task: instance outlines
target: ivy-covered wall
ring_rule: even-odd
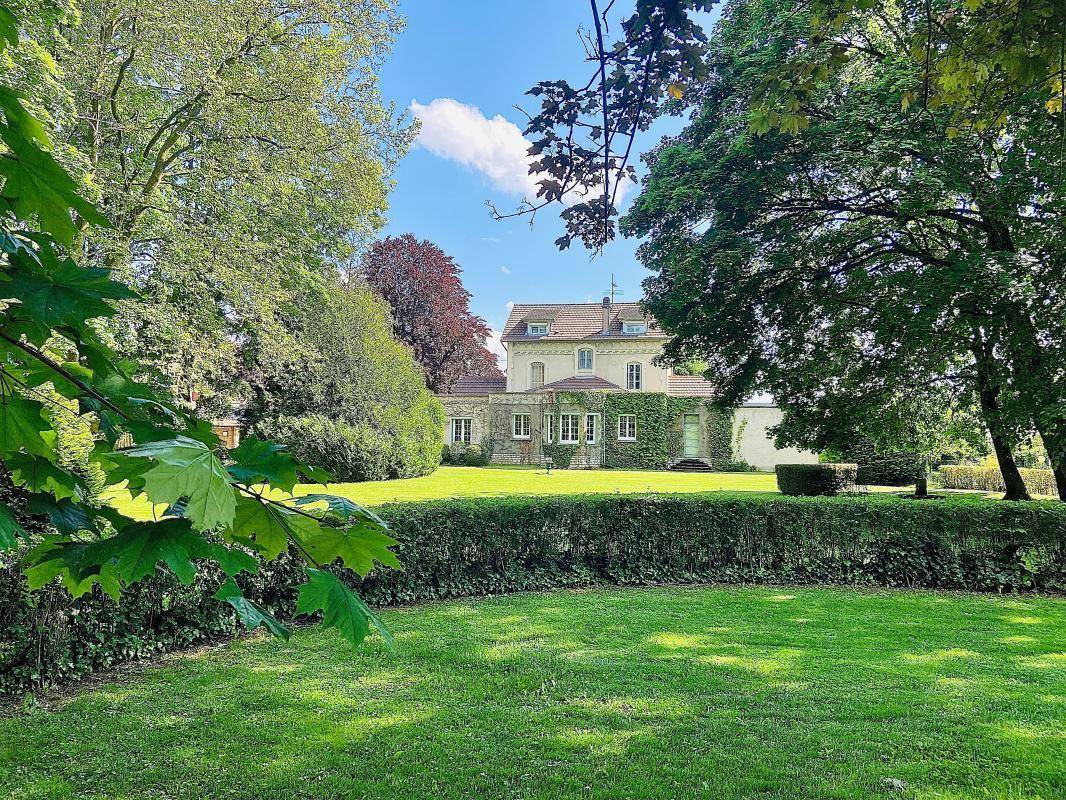
[[[732,412],[723,412],[702,398],[668,396],[662,393],[620,393],[604,395],[605,447],[605,466],[636,469],[660,469],[668,466],[682,456],[682,419],[685,414],[698,414],[700,418],[700,458],[716,468],[724,468],[732,464]],[[636,415],[636,442],[617,441],[618,417],[624,414]]]
[[[674,397],[655,392],[557,392],[543,395],[512,394],[494,395],[481,401],[476,411],[471,404],[456,404],[449,414],[461,412],[475,417],[474,440],[491,451],[493,461],[501,463],[537,463],[550,458],[557,467],[599,467],[637,469],[664,469],[683,457],[682,421],[685,414],[698,414],[700,419],[699,458],[717,469],[735,469],[732,435],[733,413],[720,411],[704,398]],[[580,416],[578,444],[559,443],[559,414],[572,414]],[[531,417],[531,438],[526,440],[513,440],[511,426],[513,413],[529,413]],[[636,417],[636,442],[618,441],[618,417],[629,413]],[[600,428],[595,445],[586,444],[585,420],[588,413],[600,414]],[[555,426],[549,441],[543,429],[543,414],[549,411]]]

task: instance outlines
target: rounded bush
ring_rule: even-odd
[[[481,445],[476,444],[472,444],[467,447],[462,455],[461,463],[465,466],[478,467],[483,467],[489,464],[491,456],[491,452],[486,448]]]
[[[785,495],[800,496],[812,496],[835,495],[852,488],[855,484],[858,465],[853,463],[824,463],[820,464],[779,464],[775,468],[779,490]]]
[[[336,481],[355,481],[384,480],[398,475],[394,464],[397,454],[391,438],[383,432],[375,430],[363,422],[354,425],[314,415],[306,417],[283,417],[261,426],[261,432],[280,444],[284,444],[294,456],[303,461],[315,464],[330,472]]]

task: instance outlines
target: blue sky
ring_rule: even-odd
[[[422,135],[396,172],[385,234],[410,233],[437,243],[462,266],[464,283],[473,296],[472,309],[498,330],[506,319],[509,302],[568,302],[599,301],[608,287],[612,271],[623,291],[620,300],[639,300],[641,279],[647,274],[635,259],[636,240],[618,240],[593,261],[581,246],[560,253],[552,243],[563,231],[557,208],[541,211],[532,230],[525,218],[497,222],[492,219],[484,202],[491,199],[501,210],[516,207],[529,180],[525,175],[520,134],[522,119],[514,104],[532,111],[535,104],[523,93],[538,80],[562,77],[585,80],[591,65],[584,65],[576,28],[590,23],[588,3],[571,0],[399,0],[408,24],[382,71],[381,85],[384,96],[422,119]],[[660,122],[637,142],[641,151],[651,148],[663,134],[680,130],[679,119]],[[638,193],[634,185],[627,196],[629,200]]]

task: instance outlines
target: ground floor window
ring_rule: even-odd
[[[559,441],[562,443],[578,443],[579,414],[562,414],[560,417],[560,436]]]
[[[472,422],[472,418],[466,417],[457,417],[451,419],[451,443],[456,444],[470,444],[471,440]]]
[[[628,414],[623,414],[618,416],[618,439],[621,441],[636,441],[636,415]]]
[[[591,413],[586,415],[585,431],[587,444],[594,444],[598,441],[599,414]]]
[[[518,439],[530,439],[530,414],[513,414],[513,438]]]
[[[549,444],[553,442],[553,419],[551,413],[545,413],[543,416],[542,438],[544,443]]]

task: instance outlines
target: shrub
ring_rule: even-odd
[[[353,425],[316,415],[302,418],[284,417],[260,427],[261,432],[272,440],[285,445],[298,459],[321,466],[330,472],[337,481],[356,481],[379,480],[395,477],[394,463],[397,459],[392,442],[385,434],[374,430],[364,423]]]
[[[783,494],[797,496],[835,495],[854,487],[857,470],[857,464],[833,463],[822,464],[780,464],[775,467],[779,489]]]
[[[353,573],[341,572],[372,604],[405,603],[471,595],[599,584],[644,584],[658,582],[752,582],[898,586],[992,591],[1066,589],[1066,505],[1055,502],[1001,503],[969,498],[951,498],[919,503],[891,496],[802,498],[725,492],[706,495],[471,498],[386,506],[379,510],[392,527],[404,571],[380,571],[361,581]],[[73,678],[120,661],[144,657],[237,631],[232,608],[211,598],[223,578],[213,570],[201,570],[192,586],[183,586],[167,571],[130,589],[117,604],[97,589],[76,601],[57,586],[30,595],[11,555],[0,554],[0,694]],[[243,593],[285,619],[294,614],[297,560],[284,558],[255,575],[238,576]]]
[[[490,463],[492,454],[491,448],[484,445],[472,444],[466,448],[461,459],[464,466],[481,467],[487,466]]]
[[[940,480],[943,487],[951,489],[967,489],[991,492],[1005,492],[1005,486],[999,467],[973,466],[942,466],[939,471]],[[1051,496],[1055,496],[1057,492],[1054,475],[1051,470],[1023,468],[1019,470],[1030,493]]]
[[[912,484],[924,471],[921,457],[915,452],[904,450],[891,450],[879,451],[871,439],[863,437],[843,452],[827,454],[831,462],[857,463],[856,483],[862,485],[906,486]]]

